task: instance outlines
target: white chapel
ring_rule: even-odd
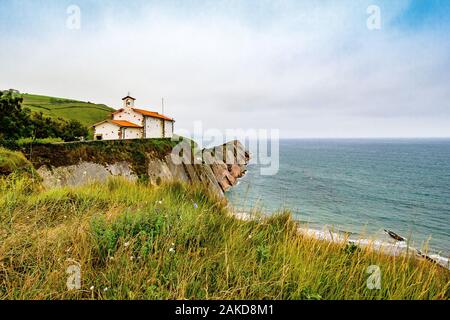
[[[95,131],[94,136],[94,140],[110,140],[152,138],[172,138],[174,130],[174,126],[175,120],[159,113],[142,109],[135,108],[135,103],[136,99],[128,95],[123,98],[123,104],[122,108],[111,114],[111,118],[93,125]]]

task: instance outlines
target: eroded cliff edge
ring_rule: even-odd
[[[198,150],[193,142],[186,139],[180,142],[163,139],[142,140],[101,141],[67,144],[55,144],[35,145],[24,152],[32,163],[43,180],[43,184],[48,187],[63,186],[75,186],[97,181],[104,181],[113,176],[121,176],[134,181],[143,180],[153,184],[158,184],[168,181],[179,181],[202,184],[212,191],[222,195],[233,186],[237,184],[238,179],[245,174],[250,157],[244,146],[237,140],[209,149]]]

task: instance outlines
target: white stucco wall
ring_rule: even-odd
[[[94,139],[97,140],[96,136],[98,135],[102,135],[102,140],[113,140],[120,139],[119,133],[120,129],[118,126],[107,122],[106,122],[94,127],[95,128]]]
[[[123,139],[138,139],[142,138],[143,134],[143,129],[141,128],[122,128],[123,134]]]
[[[126,121],[142,126],[143,124],[143,115],[140,114],[134,111],[130,108],[127,108],[123,110],[123,111],[116,114],[113,114],[113,120],[117,120]]]
[[[145,138],[160,138],[163,136],[162,127],[162,121],[164,120],[157,118],[145,117]]]
[[[95,127],[95,133],[94,137],[97,135],[102,135],[102,140],[127,139],[154,138],[160,138],[164,137],[169,138],[173,137],[174,122],[156,118],[148,117],[136,112],[129,108],[126,109],[116,114],[113,114],[113,120],[127,121],[139,125],[144,125],[144,129],[136,128],[124,128],[125,133],[121,133],[120,127],[116,125],[106,122]]]
[[[175,122],[165,120],[164,133],[164,137],[167,138],[172,138],[173,134],[173,123]]]

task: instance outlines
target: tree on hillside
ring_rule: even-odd
[[[37,139],[42,139],[50,137],[53,138],[60,138],[67,142],[80,140],[88,136],[88,129],[82,124],[76,120],[71,120],[67,121],[61,118],[55,119],[48,117],[44,116],[42,112],[37,113],[33,113],[31,116],[31,124],[33,133],[33,137]]]
[[[0,141],[14,141],[20,138],[31,138],[35,139],[56,138],[60,138],[67,142],[81,140],[88,136],[88,129],[78,121],[74,120],[67,120],[60,118],[57,119],[46,116],[41,112],[33,113],[27,108],[22,108],[21,104],[23,100],[19,92],[13,89],[5,91],[0,91]]]
[[[19,92],[11,89],[12,90],[0,91],[0,140],[15,140],[22,137],[31,135],[31,131],[29,117],[30,111],[27,109],[22,109],[21,104],[23,100]]]
[[[74,141],[83,139],[87,137],[89,133],[87,127],[83,125],[83,124],[76,120],[68,120],[63,127],[63,131],[60,137],[65,141]]]
[[[32,133],[31,137],[36,138],[34,139],[54,138],[58,137],[62,131],[62,121],[58,122],[54,120],[49,117],[45,117],[42,112],[36,112],[31,114],[30,119]]]

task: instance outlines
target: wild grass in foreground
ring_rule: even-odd
[[[83,187],[45,190],[22,177],[0,178],[0,299],[449,299],[449,272],[432,263],[412,259],[387,257],[375,252],[361,249],[351,250],[343,244],[333,244],[297,235],[297,225],[286,212],[257,222],[242,221],[228,215],[225,202],[199,188],[176,183],[157,186],[148,186],[115,179],[103,184],[93,184]],[[381,290],[370,290],[367,286],[367,267],[377,265],[381,272]],[[68,291],[67,282],[74,265],[81,270],[81,288]]]

